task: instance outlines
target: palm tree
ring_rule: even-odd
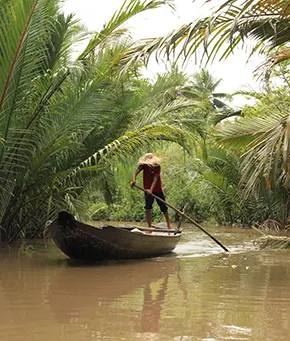
[[[203,57],[208,61],[216,59],[225,59],[232,53],[237,46],[243,46],[244,40],[249,40],[253,46],[250,55],[255,52],[269,53],[265,66],[270,67],[290,58],[290,51],[289,47],[290,37],[289,31],[290,23],[290,6],[287,0],[276,1],[274,0],[250,0],[242,2],[235,0],[229,0],[224,2],[213,10],[209,16],[182,26],[178,29],[173,31],[166,36],[157,38],[147,39],[136,46],[127,57],[128,65],[134,64],[142,58],[147,62],[151,54],[156,53],[158,58],[166,54],[168,57],[173,51],[177,51],[177,58],[182,57],[186,60],[196,52],[201,49],[203,50]]]
[[[272,90],[264,94],[255,95],[258,100],[253,107],[244,110],[243,117],[236,121],[221,128],[217,133],[220,145],[232,150],[242,158],[240,186],[243,190],[243,194],[247,198],[251,196],[264,198],[264,203],[269,209],[268,214],[273,218],[285,223],[289,213],[290,206],[289,185],[290,164],[289,161],[290,150],[289,127],[289,91],[288,86],[278,88],[276,91]]]
[[[252,47],[250,55],[256,52],[266,54],[266,61],[258,69],[267,75],[274,66],[290,58],[289,44],[290,40],[290,8],[289,1],[261,0],[251,0],[242,2],[235,0],[229,0],[216,7],[209,16],[185,25],[163,37],[144,41],[127,57],[130,65],[144,57],[145,62],[155,52],[159,58],[165,54],[169,55],[176,50],[178,58],[182,56],[185,60],[198,51],[203,50],[203,59],[209,62],[215,59],[226,59],[238,46],[243,47],[244,42],[249,41]],[[267,98],[268,104],[263,113],[258,110],[257,117],[252,116],[229,125],[220,132],[221,142],[228,146],[240,148],[246,153],[243,168],[241,185],[246,187],[246,195],[261,185],[265,176],[267,181],[267,187],[277,188],[282,182],[288,192],[289,166],[289,138],[288,134],[289,106],[283,104],[288,102],[288,96],[282,95],[283,102],[276,100],[282,97],[276,95],[276,99],[271,96]]]
[[[210,74],[208,70],[202,68],[200,72],[195,73],[186,86],[179,90],[184,97],[192,99],[200,103],[200,110],[204,118],[208,120],[208,123],[215,124],[224,119],[237,113],[232,110],[226,102],[226,101],[230,102],[232,100],[232,96],[230,94],[217,92],[217,89],[221,83],[223,79],[217,79]]]
[[[288,88],[268,92],[264,95],[259,95],[259,102],[254,105],[249,111],[245,111],[243,118],[221,129],[217,134],[220,140],[220,144],[229,145],[233,149],[239,150],[244,154],[245,158],[242,180],[248,178],[248,188],[254,188],[257,180],[263,175],[267,177],[268,181],[268,187],[273,187],[283,185],[288,186],[290,167],[289,161],[290,141],[288,134],[289,126],[289,101]],[[253,165],[256,165],[254,170]]]
[[[131,69],[121,78],[119,73],[123,65],[122,57],[131,49],[132,43],[125,34],[124,23],[133,16],[144,11],[156,8],[171,1],[153,1],[127,0],[100,32],[93,35],[87,46],[74,62],[70,61],[69,49],[76,40],[83,39],[84,34],[72,16],[65,17],[59,13],[58,2],[50,0],[13,0],[1,2],[0,17],[0,66],[1,70],[0,93],[0,181],[1,185],[0,202],[1,239],[11,242],[20,232],[25,236],[32,236],[42,228],[44,221],[54,216],[55,212],[62,208],[69,209],[74,213],[81,212],[81,202],[77,199],[85,184],[96,178],[105,178],[114,160],[118,160],[151,141],[164,140],[180,142],[184,141],[184,129],[181,123],[176,120],[165,120],[163,113],[175,112],[189,105],[184,101],[174,104],[157,105],[153,100],[147,108],[156,113],[154,120],[145,121],[135,128],[131,125],[136,114],[140,118],[147,115],[145,99],[139,96],[140,84],[136,81],[135,70]]]

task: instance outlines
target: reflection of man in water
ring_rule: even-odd
[[[162,306],[164,302],[167,287],[168,277],[146,285],[144,291],[144,299],[143,308],[141,314],[141,328],[140,332],[152,332],[156,333],[159,332],[159,327],[161,315]]]

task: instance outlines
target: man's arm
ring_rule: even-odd
[[[130,184],[131,188],[133,188],[136,182],[136,179],[138,175],[141,171],[141,169],[137,168],[133,175],[133,176],[132,180]]]
[[[154,179],[151,185],[150,189],[147,190],[148,195],[149,194],[152,194],[153,192],[159,177],[160,176],[156,175],[155,174]]]

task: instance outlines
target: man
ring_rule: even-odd
[[[165,198],[162,187],[160,174],[161,172],[160,159],[152,153],[147,153],[139,159],[138,163],[138,167],[133,176],[130,186],[133,188],[136,182],[136,178],[141,171],[143,171],[143,186],[146,191],[145,198],[146,220],[149,228],[153,227],[152,226],[152,206],[155,198],[151,195],[152,193],[165,201]],[[163,213],[167,223],[168,229],[174,229],[170,223],[168,212],[168,208],[165,204],[158,200],[157,201],[160,209]]]

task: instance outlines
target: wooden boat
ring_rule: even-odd
[[[136,226],[122,227],[118,227],[107,225],[98,228],[76,220],[69,212],[61,211],[57,217],[49,226],[52,238],[60,250],[69,257],[74,259],[85,260],[131,259],[140,258],[146,258],[164,255],[173,251],[181,237],[181,230],[156,229],[142,228]]]

